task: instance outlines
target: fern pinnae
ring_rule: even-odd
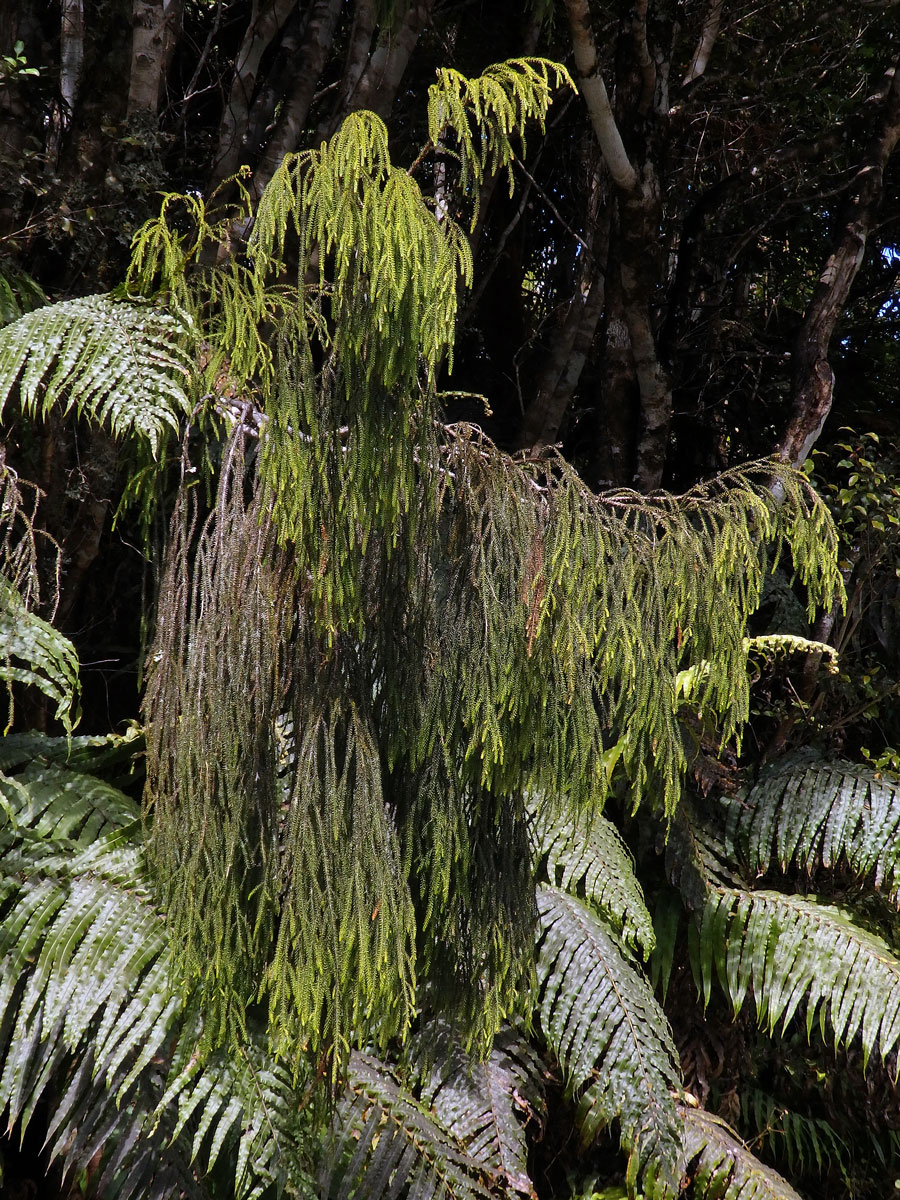
[[[575,898],[548,887],[539,888],[542,933],[539,945],[538,974],[542,992],[540,1013],[543,1032],[567,1076],[569,1087],[579,1100],[579,1119],[585,1141],[616,1118],[620,1121],[623,1145],[629,1152],[627,1177],[632,1187],[642,1175],[648,1195],[665,1197],[677,1195],[681,1170],[681,1136],[671,1092],[680,1085],[677,1058],[667,1020],[646,983],[620,949],[611,930]]]
[[[802,1200],[799,1195],[788,1182],[775,1171],[757,1159],[724,1121],[701,1109],[686,1105],[679,1105],[679,1114],[685,1130],[685,1153],[692,1181],[693,1194],[705,1200]]]

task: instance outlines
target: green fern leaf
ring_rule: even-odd
[[[535,1052],[516,1027],[506,1027],[497,1033],[489,1055],[484,1061],[474,1060],[444,1022],[434,1022],[423,1031],[413,1052],[413,1058],[428,1063],[421,1097],[447,1130],[462,1143],[467,1153],[488,1169],[499,1185],[520,1195],[533,1197],[535,1193],[528,1171],[527,1125],[535,1125],[539,1135],[545,1110],[541,1064]]]
[[[808,1032],[817,1017],[823,1034],[828,1026],[836,1045],[847,1044],[860,1034],[865,1062],[876,1048],[883,1059],[900,1041],[900,962],[881,938],[860,928],[842,910],[797,896],[767,891],[747,892],[726,888],[713,888],[699,926],[692,928],[692,958],[707,995],[714,970],[737,1012],[752,988],[759,1023],[773,1030],[779,1022],[785,1027],[803,1003]]]
[[[155,905],[140,842],[141,824],[136,803],[101,781],[51,764],[34,764],[17,777],[0,780],[0,846],[3,852],[0,894],[5,916],[0,932],[0,1112],[7,1109],[9,1125],[27,1126],[39,1102],[49,1105],[48,1147],[69,1173],[100,1155],[99,1195],[167,1198],[209,1196],[201,1178],[227,1155],[236,1200],[258,1200],[270,1188],[277,1197],[289,1183],[296,1196],[315,1195],[308,1165],[313,1156],[308,1124],[290,1071],[273,1062],[265,1049],[253,1040],[230,1055],[196,1056],[203,1030],[194,1010],[177,985],[169,933]]]
[[[798,1194],[785,1179],[757,1159],[725,1123],[711,1114],[700,1109],[679,1105],[678,1111],[684,1125],[686,1155],[693,1184],[693,1194],[703,1200],[802,1200]]]
[[[568,811],[555,812],[552,805],[535,803],[531,806],[534,813],[533,833],[537,856],[544,858],[549,879],[554,886],[588,900],[629,947],[641,951],[646,959],[656,945],[652,919],[646,907],[642,890],[634,874],[633,859],[612,822],[601,815],[586,811],[575,815]]]
[[[77,705],[79,689],[79,667],[77,653],[72,643],[48,623],[29,610],[21,594],[0,576],[0,679],[9,686],[13,683],[34,686],[56,704],[55,717],[70,731],[77,720]],[[10,699],[10,722],[12,718],[12,703]]]
[[[402,1194],[410,1200],[488,1200],[484,1169],[412,1094],[400,1084],[381,1061],[356,1051],[350,1057],[348,1083],[337,1107],[332,1142],[321,1178],[322,1193],[334,1200],[394,1200]]]
[[[830,869],[844,863],[859,879],[870,879],[876,888],[883,888],[893,904],[900,904],[900,781],[847,761],[798,761],[794,759],[778,763],[766,770],[745,799],[724,799],[727,835],[749,871],[758,875],[769,869],[773,856],[785,871],[791,864],[808,871],[819,865]]]
[[[672,1093],[680,1084],[676,1053],[667,1021],[644,978],[631,965],[612,932],[580,901],[555,889],[542,886],[538,898],[541,925],[537,972],[541,989],[540,1019],[547,1041],[564,1069],[569,1088],[579,1103],[579,1121],[586,1141],[615,1118],[620,1121],[623,1145],[630,1151],[627,1176],[631,1188],[642,1175],[642,1188],[648,1196],[674,1196],[678,1193],[681,1170],[681,1135]]]
[[[155,455],[164,436],[177,428],[179,417],[191,410],[186,388],[193,367],[183,345],[189,331],[180,317],[147,305],[115,300],[103,294],[52,304],[29,313],[0,331],[0,415],[13,390],[17,389],[22,407],[29,414],[43,416],[57,404],[66,412],[72,409],[108,427],[115,436],[134,434],[146,438]]]

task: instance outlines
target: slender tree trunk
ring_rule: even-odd
[[[433,0],[411,0],[404,19],[395,30],[382,30],[375,48],[353,94],[349,111],[367,109],[386,119],[389,115],[413,51],[431,16]]]
[[[255,0],[249,23],[236,59],[228,103],[222,117],[213,172],[214,181],[220,181],[234,174],[252,151],[247,141],[250,125],[251,106],[255,97],[259,70],[263,55],[279,33],[295,6],[297,0]]]
[[[60,60],[60,92],[67,111],[66,122],[70,119],[76,103],[80,83],[84,52],[85,30],[83,0],[62,0],[61,13]]]
[[[253,175],[252,194],[257,200],[286,155],[297,148],[333,38],[341,6],[341,0],[315,0],[311,10],[292,88],[284,103],[272,136]]]
[[[682,81],[682,86],[687,86],[703,75],[707,66],[719,33],[724,4],[724,0],[710,0],[705,16],[700,37],[689,67]]]
[[[849,189],[842,208],[835,243],[806,311],[793,351],[793,407],[789,424],[779,447],[779,457],[798,466],[802,464],[820,435],[832,405],[834,377],[828,358],[829,347],[835,327],[845,307],[853,281],[864,258],[866,243],[882,198],[884,169],[900,138],[900,63],[899,59],[887,72],[886,83],[878,103],[879,115],[876,131],[869,144]]]
[[[132,20],[133,27],[127,115],[131,116],[140,111],[157,112],[163,92],[167,70],[175,40],[174,29],[180,24],[182,0],[134,0]]]
[[[357,88],[368,61],[376,24],[374,0],[357,0],[342,76],[338,90],[336,103],[328,120],[322,123],[317,134],[317,141],[326,138],[334,133],[344,116],[355,108],[354,99]]]

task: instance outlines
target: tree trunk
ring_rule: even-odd
[[[173,27],[180,22],[182,0],[134,0],[132,21],[133,28],[127,116],[143,111],[157,113],[163,92],[168,64],[174,42]]]
[[[242,162],[246,162],[253,149],[248,143],[251,107],[255,96],[259,69],[263,55],[281,30],[295,6],[296,0],[255,0],[251,13],[250,21],[236,59],[228,103],[221,119],[218,143],[212,175],[214,180],[219,182],[233,175]]]
[[[397,29],[381,31],[377,44],[359,81],[348,111],[367,109],[386,119],[389,115],[411,56],[421,34],[430,20],[433,0],[411,0],[405,18]]]
[[[341,0],[315,0],[309,18],[292,89],[286,99],[271,138],[253,175],[252,194],[257,200],[286,155],[296,149],[332,42],[341,6]]]
[[[884,169],[900,137],[900,63],[900,59],[887,71],[886,84],[878,101],[879,117],[877,129],[868,146],[843,203],[834,248],[827,261],[806,311],[794,348],[792,389],[793,405],[789,424],[778,450],[779,456],[799,467],[804,462],[820,434],[832,406],[834,377],[828,358],[830,342],[837,322],[845,307],[853,281],[863,260],[867,241],[882,197]]]

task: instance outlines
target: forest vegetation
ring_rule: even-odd
[[[883,0],[829,6],[719,0],[53,0],[0,11],[0,668],[5,706],[0,761],[0,1194],[20,1198],[599,1200],[654,1198],[880,1200],[900,1185],[900,173],[900,4]]]

